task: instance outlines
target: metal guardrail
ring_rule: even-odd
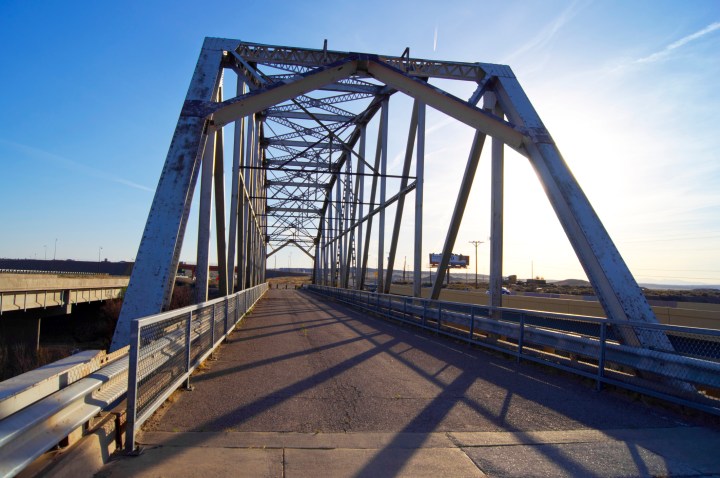
[[[16,384],[10,383],[11,387],[19,388],[6,395],[8,401],[3,418],[0,422],[0,477],[11,477],[18,474],[37,458],[57,444],[75,430],[83,426],[101,411],[116,405],[124,398],[127,384],[127,350],[123,349],[107,358],[113,362],[98,369],[98,363],[91,360],[72,369],[67,369],[58,375],[39,379],[35,386],[21,387],[22,376],[17,377]]]
[[[322,296],[333,298],[356,308],[515,356],[519,360],[530,360],[594,379],[599,390],[603,384],[610,384],[720,416],[720,331],[716,330],[654,324],[646,324],[612,321],[602,318],[473,305],[312,285],[307,289]],[[661,337],[651,349],[621,343],[619,337]]]
[[[134,444],[134,430],[184,381],[189,380],[189,375],[214,349],[253,306],[267,289],[267,285],[263,284],[227,297],[137,320],[132,327],[139,332],[129,355],[126,348],[99,359],[76,360],[77,364],[64,366],[63,362],[73,362],[71,358],[46,366],[48,374],[39,369],[1,383],[7,386],[0,389],[0,415],[0,477],[14,477],[36,459],[101,412],[116,406],[127,396],[129,407],[131,402],[144,404],[140,421],[128,411],[128,443]],[[181,372],[175,377],[178,353],[182,357]],[[173,328],[173,323],[182,323],[184,328]]]
[[[59,275],[82,276],[87,276],[108,275],[108,272],[74,272],[51,270],[44,270],[12,269],[0,269],[0,273],[25,274],[46,274]]]
[[[126,451],[131,452],[135,449],[135,436],[140,427],[169,396],[185,382],[188,388],[191,373],[206,359],[251,309],[267,290],[269,286],[265,283],[227,297],[133,321],[131,335],[128,381]]]

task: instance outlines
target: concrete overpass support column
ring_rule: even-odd
[[[23,348],[34,353],[39,347],[41,327],[41,317],[28,317],[29,313],[18,317],[11,317],[5,314],[0,321],[0,346],[4,347],[8,352],[8,358],[12,359],[14,353],[13,348]]]

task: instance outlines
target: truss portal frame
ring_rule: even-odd
[[[194,190],[201,170],[197,302],[206,300],[213,194],[221,292],[230,293],[264,282],[266,258],[288,245],[297,247],[314,260],[314,282],[326,285],[363,288],[367,272],[372,230],[376,226],[378,290],[389,291],[406,197],[413,192],[415,221],[413,293],[419,297],[421,285],[425,123],[427,105],[476,131],[457,198],[431,297],[437,298],[462,218],[485,139],[492,137],[491,305],[500,305],[502,272],[502,218],[503,150],[506,145],[529,159],[609,319],[657,323],[653,311],[509,66],[504,65],[411,59],[408,49],[399,57],[318,49],[265,45],[228,39],[207,38],[203,45],[152,204],[111,349],[118,349],[129,342],[130,320],[157,313],[169,306]],[[388,173],[389,99],[400,92],[414,99],[401,173]],[[224,146],[223,127],[233,123],[232,153],[230,222],[225,232]],[[637,346],[670,348],[664,334],[640,333],[629,327],[622,341]],[[475,92],[466,100],[432,84],[437,79],[470,82]],[[392,230],[387,234],[386,208],[396,204]],[[369,127],[376,140],[374,151],[368,152]],[[236,96],[223,98],[231,82]]]

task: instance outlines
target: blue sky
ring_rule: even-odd
[[[447,60],[507,63],[513,69],[638,281],[646,282],[720,284],[720,135],[718,130],[720,55],[720,1],[634,1],[376,2],[215,2],[205,5],[191,1],[65,2],[4,0],[0,4],[0,185],[0,257],[58,258],[126,260],[134,259],[155,187],[203,38],[214,36],[281,45],[320,47],[326,38],[331,49],[397,54],[410,47],[412,56]],[[528,277],[531,273],[553,279],[585,277],[526,159],[508,152],[506,162],[507,197],[505,273]],[[425,253],[440,251],[455,196],[438,193],[459,180],[470,147],[471,132],[431,113],[428,137],[428,175],[426,205]],[[489,233],[489,158],[483,157],[455,252],[471,254],[470,240],[486,240]],[[277,266],[307,266],[300,252],[288,249],[277,254]],[[182,259],[194,259],[190,224]],[[397,126],[396,154],[400,153],[407,127]],[[480,271],[487,270],[487,244],[480,246]],[[411,236],[397,254],[411,258]]]

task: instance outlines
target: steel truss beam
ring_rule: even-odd
[[[492,137],[491,302],[498,306],[502,264],[502,151],[505,144],[525,156],[534,167],[556,213],[609,318],[618,320],[656,322],[653,312],[509,66],[415,59],[408,54],[389,56],[258,44],[227,39],[207,38],[204,43],[154,197],[112,345],[113,351],[128,343],[130,320],[158,312],[169,305],[195,186],[202,167],[198,264],[206,271],[214,190],[218,256],[222,292],[251,287],[264,280],[266,258],[285,247],[297,247],[313,260],[313,279],[316,283],[362,288],[366,283],[374,219],[377,215],[377,287],[390,290],[406,194],[415,190],[413,295],[421,295],[425,120],[426,104],[477,131],[443,249],[443,259],[446,263],[459,229],[485,136]],[[415,99],[401,172],[388,171],[390,125],[388,111],[390,99],[397,91]],[[645,347],[671,347],[664,335],[650,332],[639,334],[629,328],[622,338],[625,343]],[[467,102],[430,83],[439,78],[473,82],[475,91]],[[226,242],[223,169],[224,156],[233,157],[229,237]],[[235,97],[222,99],[222,69],[238,77]],[[366,130],[377,125],[376,157],[370,163],[365,156]],[[234,124],[233,155],[223,153],[222,125]],[[386,209],[397,203],[390,242],[385,237]],[[205,298],[207,277],[202,278],[197,300]],[[444,267],[440,268],[432,294],[437,297]],[[385,246],[390,250],[385,270]],[[485,110],[475,106],[483,98]],[[415,173],[410,175],[414,155]]]

